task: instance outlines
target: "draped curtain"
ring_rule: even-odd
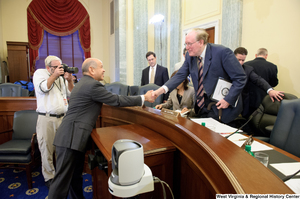
[[[91,57],[90,48],[90,22],[89,15],[83,5],[77,0],[33,0],[29,5],[27,9],[28,36],[30,51],[30,65],[32,73],[35,69],[34,66],[36,60],[38,56],[38,51],[43,41],[43,36],[44,30],[54,35],[59,36],[64,36],[72,34],[79,29],[79,36],[82,49],[84,50],[85,58]]]

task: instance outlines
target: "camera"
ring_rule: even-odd
[[[63,63],[62,62],[62,67],[64,70],[64,72],[72,73],[75,74],[73,73],[78,73],[78,68],[76,67],[69,67],[67,64]]]

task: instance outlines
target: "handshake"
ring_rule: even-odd
[[[153,103],[158,96],[164,93],[164,90],[161,86],[160,88],[154,91],[152,90],[147,91],[147,93],[143,96],[145,97],[145,101],[147,101],[151,103]]]

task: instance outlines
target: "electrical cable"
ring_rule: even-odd
[[[161,180],[157,177],[153,176],[154,183],[158,183],[157,182],[161,183],[162,186],[164,199],[166,199],[166,192],[164,187],[164,183],[169,189],[171,194],[173,199],[174,199],[174,196],[172,191],[169,185],[165,182]]]

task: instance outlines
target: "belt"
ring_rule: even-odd
[[[58,114],[60,115],[56,114],[42,113],[38,112],[39,115],[41,115],[53,117],[60,118],[64,116],[66,114],[62,113],[64,114]]]

